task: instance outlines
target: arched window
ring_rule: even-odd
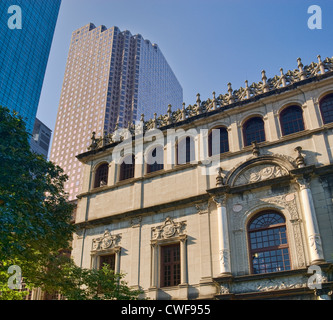
[[[248,146],[252,144],[252,142],[256,141],[257,143],[265,141],[265,135],[264,124],[263,120],[259,117],[253,117],[245,122],[243,126],[243,130],[244,144],[246,146]]]
[[[293,105],[286,108],[281,112],[280,117],[280,122],[282,131],[282,135],[288,135],[296,132],[303,131],[304,129],[303,112],[300,106]]]
[[[107,185],[108,179],[108,170],[109,168],[107,163],[102,163],[97,169],[95,173],[94,189],[102,186]]]
[[[224,127],[217,127],[219,128],[215,128],[209,133],[208,138],[208,150],[209,156],[227,152],[229,151],[228,134],[228,130]]]
[[[120,173],[119,180],[121,181],[132,178],[134,177],[135,163],[135,159],[134,155],[129,155],[123,159],[123,161],[120,166]]]
[[[261,213],[251,220],[248,226],[248,232],[250,251],[252,273],[256,274],[290,270],[291,266],[286,229],[285,218],[279,213],[272,211],[266,211]]]
[[[324,124],[331,123],[333,122],[333,93],[324,97],[320,102],[320,109],[323,121]]]
[[[177,164],[185,164],[195,160],[195,149],[194,138],[189,136],[185,138],[180,140],[177,145],[177,151],[176,149],[177,159]]]
[[[147,157],[147,173],[150,173],[161,170],[164,168],[163,159],[163,147],[161,146],[159,146],[150,151]]]

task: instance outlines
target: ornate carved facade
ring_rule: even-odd
[[[230,85],[227,93],[201,103],[199,95],[195,107],[172,112],[169,106],[168,115],[142,122],[137,127],[119,130],[110,137],[92,138],[92,145],[86,153],[77,156],[85,165],[83,191],[78,197],[76,223],[79,228],[73,244],[73,257],[77,264],[87,268],[98,267],[100,256],[107,254],[116,254],[116,270],[125,273],[129,284],[135,288],[143,288],[145,298],[159,299],[330,299],[332,287],[333,237],[333,157],[331,150],[333,143],[333,122],[324,118],[327,106],[332,105],[333,82],[332,59],[328,58],[323,61],[319,58],[317,63],[304,67],[298,59],[298,69],[269,80],[263,72],[261,82],[233,92]],[[303,126],[301,130],[291,120],[287,136],[281,128],[280,116],[283,110],[301,107]],[[213,154],[209,139],[212,129],[226,127],[228,135],[226,152]],[[247,131],[242,127],[252,118],[260,119],[255,123],[257,130],[264,130],[264,139],[247,145]],[[161,146],[163,162],[156,171],[147,169],[147,156],[157,145]],[[134,174],[127,179],[120,180],[123,159],[134,153]],[[95,174],[100,164],[108,163],[108,183],[94,188]],[[188,158],[184,165],[176,161],[180,144],[195,150],[185,152]],[[317,266],[320,274],[314,275],[313,266]],[[180,142],[187,137],[191,138],[184,143]],[[314,276],[320,282],[311,282]]]

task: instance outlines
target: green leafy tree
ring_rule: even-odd
[[[8,268],[13,265],[20,267],[26,288],[40,288],[49,294],[60,293],[67,300],[136,299],[141,292],[129,288],[123,278],[124,274],[116,274],[106,266],[100,270],[83,269],[75,265],[66,252],[70,249],[69,245],[76,227],[71,223],[74,206],[70,204],[64,191],[64,184],[68,178],[61,168],[46,160],[41,156],[32,152],[29,143],[30,137],[26,130],[25,123],[21,117],[0,106],[0,300],[17,300],[22,299],[26,296],[26,292],[11,289],[7,286],[11,276],[8,272]]]
[[[86,269],[78,267],[72,262],[63,265],[58,271],[62,276],[57,278],[59,283],[55,283],[54,290],[58,289],[58,291],[66,300],[137,300],[142,291],[129,288],[126,281],[124,281],[124,274],[119,274],[110,269],[108,265],[104,265],[102,269],[99,270],[95,269]]]
[[[3,275],[7,270],[9,263],[15,262],[21,268],[24,281],[32,286],[46,287],[52,284],[53,278],[47,267],[59,258],[59,250],[68,248],[75,228],[71,222],[73,209],[73,205],[69,203],[64,190],[64,183],[68,178],[61,168],[46,160],[42,156],[31,152],[29,143],[30,137],[26,130],[25,123],[21,117],[0,106],[0,271]]]

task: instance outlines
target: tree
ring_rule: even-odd
[[[15,263],[21,268],[23,277],[26,283],[35,287],[39,286],[43,288],[52,285],[53,277],[48,271],[48,266],[55,263],[59,256],[59,250],[68,248],[75,228],[71,222],[73,209],[73,205],[68,202],[67,196],[64,191],[64,183],[68,178],[61,168],[46,160],[40,155],[35,154],[30,150],[29,137],[23,119],[14,112],[12,113],[6,108],[0,107],[0,271],[3,275],[7,270],[9,263]]]
[[[72,262],[64,264],[58,271],[59,275],[57,278],[58,282],[53,284],[55,285],[54,290],[61,294],[67,300],[136,300],[142,291],[129,288],[126,281],[124,281],[124,274],[115,273],[108,265],[104,265],[102,269],[85,269],[77,266]]]
[[[26,131],[25,123],[21,117],[0,106],[0,300],[14,300],[23,299],[26,293],[8,288],[8,282],[12,276],[8,271],[10,266],[20,267],[26,288],[41,288],[44,292],[53,293],[60,293],[68,300],[107,299],[136,299],[140,292],[129,288],[123,278],[124,274],[116,274],[106,266],[100,270],[83,269],[75,265],[66,251],[70,250],[70,244],[75,227],[71,222],[74,206],[68,202],[67,196],[64,191],[64,184],[68,178],[60,167],[53,164],[30,150],[29,135]],[[13,285],[20,285],[19,277]]]

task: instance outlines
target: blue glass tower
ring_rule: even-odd
[[[46,68],[56,23],[61,3],[61,0],[0,0],[0,105],[16,111],[26,120],[27,125],[27,129],[31,134],[34,124],[36,115]]]

